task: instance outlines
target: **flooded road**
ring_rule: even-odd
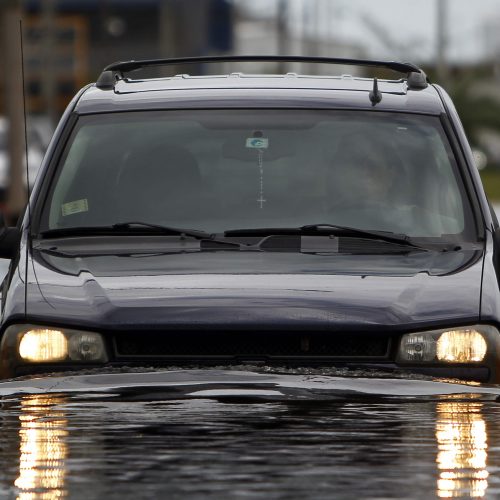
[[[414,379],[328,376],[324,374],[258,373],[253,371],[187,370],[137,374],[92,374],[0,383],[1,408],[0,412],[1,440],[0,498],[25,499],[94,498],[370,498],[499,498],[500,490],[500,387],[430,381],[421,377]]]

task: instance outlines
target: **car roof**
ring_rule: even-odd
[[[130,110],[222,108],[252,107],[320,109],[329,108],[368,109],[433,114],[444,113],[443,103],[435,87],[429,84],[425,72],[410,63],[331,58],[294,56],[225,56],[116,62],[106,67],[96,83],[88,87],[82,94],[76,106],[76,111],[81,114]],[[330,76],[307,75],[294,73],[278,74],[256,74],[234,73],[206,76],[180,74],[166,78],[134,79],[125,76],[125,72],[151,67],[186,63],[229,62],[266,61],[317,62],[333,65],[346,65],[380,67],[404,74],[408,77],[395,80],[366,78],[348,75]]]

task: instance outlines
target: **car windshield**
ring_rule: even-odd
[[[236,229],[297,227],[312,224],[333,224],[367,230],[387,231],[415,237],[470,239],[475,235],[470,205],[465,194],[453,155],[438,117],[369,111],[228,109],[116,113],[81,116],[64,151],[41,216],[40,230],[103,226],[132,221],[195,229],[215,233]]]

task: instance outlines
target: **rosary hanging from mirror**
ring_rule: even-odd
[[[269,139],[263,137],[263,133],[260,131],[254,131],[253,137],[246,139],[246,148],[257,149],[257,163],[259,171],[259,196],[257,201],[261,209],[265,208],[264,207],[264,203],[267,201],[264,197],[264,161],[263,157],[265,149],[267,149],[269,145]]]
[[[259,181],[260,189],[260,195],[257,201],[260,205],[260,208],[263,209],[263,206],[266,201],[264,197],[264,174],[263,155],[264,151],[260,148],[258,151],[258,165],[260,177]]]

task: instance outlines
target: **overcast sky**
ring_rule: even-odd
[[[494,53],[500,54],[500,0],[318,0],[319,20],[314,31],[332,35],[351,43],[358,43],[368,48],[370,57],[393,58],[402,58],[424,61],[432,60],[436,53],[437,11],[437,2],[446,1],[447,9],[448,58],[453,61],[462,60],[471,61],[484,58]],[[300,30],[304,22],[304,13],[310,12],[309,26],[315,26],[313,19],[314,4],[316,0],[287,0],[293,26],[295,30]],[[238,0],[256,12],[269,13],[277,0]]]

